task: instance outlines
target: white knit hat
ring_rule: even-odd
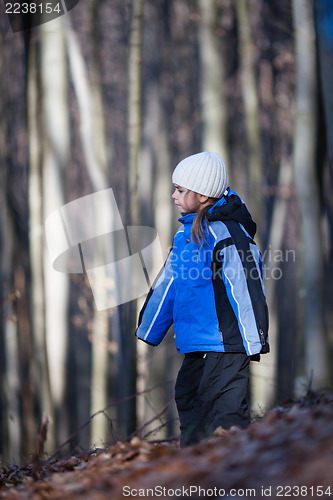
[[[228,186],[228,174],[223,159],[218,153],[210,152],[200,152],[184,159],[177,165],[173,173],[172,178],[172,183],[203,195],[215,198],[221,198]]]

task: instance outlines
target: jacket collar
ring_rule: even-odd
[[[207,217],[209,221],[216,221],[233,220],[243,225],[248,234],[253,238],[256,232],[256,224],[253,220],[245,204],[239,196],[229,188],[228,193],[213,206],[208,212]]]
[[[234,220],[242,224],[251,237],[253,238],[256,232],[256,224],[253,220],[243,200],[233,191],[229,187],[226,194],[220,199],[208,210],[207,215],[208,220],[213,221]],[[178,221],[186,226],[192,225],[196,213],[191,213],[189,214],[182,214]]]
[[[196,213],[191,213],[187,214],[182,214],[182,216],[177,220],[182,224],[186,225],[188,224],[192,224],[195,217]]]
[[[196,213],[183,214],[183,212],[178,220],[181,224],[191,224],[193,221],[196,214]],[[208,211],[208,214],[212,213],[216,207],[218,207],[227,203],[227,202],[224,196],[218,200]],[[227,196],[229,196],[229,192],[231,194],[235,194],[228,186],[227,192]]]

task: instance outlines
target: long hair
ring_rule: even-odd
[[[218,198],[209,198],[206,204],[205,204],[199,208],[194,218],[191,231],[191,238],[194,243],[201,246],[207,241],[207,231],[204,229],[207,228],[209,224],[207,217],[207,213],[210,208],[220,199]]]

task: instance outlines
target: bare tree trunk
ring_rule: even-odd
[[[224,59],[222,40],[217,34],[217,0],[199,0],[199,13],[201,18],[199,32],[199,40],[201,79],[200,97],[202,113],[203,130],[202,149],[211,151],[215,151],[221,154],[227,166],[229,166],[229,152],[227,142],[227,111],[226,102],[223,91],[225,82]],[[231,168],[229,170],[231,178]]]
[[[19,461],[21,448],[21,430],[19,397],[20,393],[19,364],[18,330],[17,325],[17,320],[13,304],[15,299],[14,291],[14,287],[12,275],[13,271],[14,236],[15,232],[14,225],[14,219],[6,200],[7,196],[5,190],[7,186],[6,177],[6,168],[0,157],[1,175],[1,183],[0,194],[2,199],[0,215],[1,231],[0,235],[2,243],[1,248],[1,272],[2,294],[1,320],[2,342],[3,352],[2,357],[3,365],[1,368],[2,381],[1,388],[2,396],[4,399],[3,418],[4,418],[2,431],[3,443],[3,453],[5,457]]]
[[[260,229],[261,225],[262,213],[262,170],[259,110],[258,84],[255,73],[254,47],[250,23],[250,14],[247,0],[236,0],[235,4],[237,15],[239,35],[239,51],[241,78],[246,130],[248,144],[249,154],[248,160],[249,164],[249,173],[251,200],[250,201],[251,212]]]
[[[67,20],[66,30],[67,46],[71,76],[79,108],[81,124],[80,132],[87,169],[93,188],[96,192],[110,188],[107,174],[107,160],[104,122],[99,73],[96,64],[94,65],[93,82],[90,82],[78,39],[68,17]],[[109,315],[107,310],[99,310],[95,309],[93,315],[92,359],[91,378],[91,395],[90,410],[92,414],[107,406],[107,379],[109,328]],[[105,416],[92,420],[90,439],[93,445],[104,445],[107,441],[108,433]],[[106,262],[107,249],[102,241],[95,250],[94,258],[100,262]],[[93,287],[103,293],[107,277],[102,271],[97,277]],[[95,220],[97,226],[96,230],[99,235],[98,225],[103,223],[103,214]]]
[[[68,107],[68,82],[63,21],[63,16],[41,26],[41,65],[44,117],[44,128],[43,181],[43,196],[45,217],[65,204],[65,172],[69,162],[70,144],[69,116]],[[44,265],[47,350],[52,396],[54,408],[46,408],[48,412],[54,413],[59,433],[58,438],[62,440],[66,438],[68,434],[67,415],[64,403],[66,391],[66,363],[68,324],[68,275],[55,271],[51,266],[48,254],[45,250]]]
[[[316,30],[318,49],[319,71],[323,100],[324,113],[326,122],[328,149],[328,156],[331,174],[331,189],[333,185],[333,97],[332,93],[333,79],[333,59],[331,31],[326,28],[332,25],[333,19],[333,3],[325,0],[316,0],[314,3],[314,10],[316,22]]]
[[[144,0],[133,0],[132,5],[132,20],[131,25],[128,70],[128,136],[129,158],[129,179],[130,201],[130,216],[131,224],[135,225],[139,225],[138,181],[138,162],[141,143],[141,123],[142,119],[141,112],[141,80],[142,58],[142,38],[143,20]]]
[[[285,231],[287,212],[287,201],[285,193],[290,191],[292,180],[292,167],[289,163],[284,161],[280,166],[278,182],[278,193],[275,200],[273,210],[271,226],[268,238],[267,250],[263,255],[263,265],[264,283],[269,313],[269,331],[270,353],[262,356],[260,363],[252,363],[251,369],[252,381],[252,398],[255,409],[258,405],[261,409],[266,409],[272,406],[276,401],[277,392],[278,364],[278,341],[279,329],[277,300],[278,302],[277,289],[277,281],[280,275],[277,261],[275,261],[275,256],[282,250]]]
[[[13,403],[9,402],[7,397],[16,398],[17,386],[17,376],[14,372],[14,379],[11,381],[12,387],[10,387],[9,367],[6,365],[12,361],[7,359],[8,353],[10,349],[8,345],[9,329],[14,329],[12,342],[14,346],[17,342],[17,333],[14,325],[9,322],[9,318],[14,315],[8,310],[12,308],[9,300],[10,284],[10,280],[12,269],[12,248],[13,232],[7,199],[7,180],[8,174],[5,156],[6,146],[6,137],[5,106],[4,99],[0,99],[0,106],[0,216],[0,275],[2,288],[1,299],[2,306],[0,310],[0,347],[1,353],[0,374],[1,388],[0,397],[0,402],[3,409],[0,421],[1,455],[5,457],[19,456],[19,442],[13,443],[16,433],[20,442],[20,429],[16,420],[13,422],[10,417],[12,411],[11,406],[18,406],[14,399]],[[0,34],[0,91],[2,96],[5,95],[3,57],[4,48],[2,36]],[[16,351],[13,355],[17,356]]]
[[[171,231],[172,223],[172,207],[170,203],[171,189],[170,166],[170,158],[168,146],[168,133],[165,114],[161,105],[161,97],[159,91],[159,81],[150,84],[149,94],[150,98],[147,108],[144,131],[145,138],[144,142],[145,146],[141,154],[142,165],[139,186],[140,198],[145,201],[150,200],[149,209],[153,216],[153,223],[158,235],[162,248],[167,250],[172,241]],[[162,383],[172,378],[170,356],[170,344],[166,343],[153,353],[151,347],[142,342],[137,342],[137,389],[139,393],[159,383]],[[138,398],[138,418],[140,422],[147,422],[157,414],[156,408],[162,408],[171,396],[174,390],[173,385],[164,391],[153,393],[154,406],[147,405],[144,398]],[[160,256],[151,255],[156,264],[155,275],[156,277],[161,267]],[[174,355],[174,346],[172,341],[171,350]],[[138,302],[143,305],[144,298]]]
[[[131,225],[138,226],[140,222],[140,212],[138,192],[138,178],[139,174],[138,167],[139,156],[141,145],[142,126],[141,103],[142,46],[142,38],[144,7],[144,0],[132,0],[132,17],[130,31],[130,40],[128,60],[128,135],[129,161],[129,220]],[[121,344],[120,348],[121,364],[120,370],[123,378],[122,385],[122,390],[125,395],[136,393],[137,381],[137,373],[136,340],[133,334],[137,323],[137,301],[135,300],[128,303],[123,311],[125,314],[125,327],[122,332]],[[126,418],[126,433],[128,434],[135,429],[137,417],[136,412],[136,402],[133,400],[128,406]],[[135,243],[135,247],[139,246]]]
[[[292,0],[296,46],[296,77],[297,85],[294,148],[294,159],[295,179],[302,221],[302,243],[300,259],[301,286],[304,290],[303,310],[304,314],[305,364],[305,375],[315,389],[326,387],[329,383],[328,350],[324,320],[323,291],[324,287],[323,264],[323,255],[318,186],[316,177],[315,160],[316,117],[317,113],[316,104],[317,100],[316,53],[312,2],[308,0]]]
[[[29,200],[30,232],[29,236],[30,250],[31,282],[30,308],[31,314],[31,326],[34,354],[34,358],[36,362],[33,377],[38,389],[39,404],[43,410],[48,412],[50,417],[54,419],[53,403],[51,394],[50,377],[48,362],[45,317],[45,294],[43,266],[44,238],[43,225],[44,227],[43,206],[41,148],[42,127],[41,118],[38,107],[39,103],[38,96],[40,88],[37,76],[36,55],[36,46],[31,40],[29,53],[28,76],[28,91],[27,96],[28,104],[29,158],[30,162],[29,185]],[[54,449],[54,439],[50,445],[50,449]]]
[[[28,170],[27,150],[25,94],[26,88],[25,76],[27,71],[23,37],[12,38],[13,43],[4,50],[2,33],[0,39],[0,95],[0,211],[0,271],[2,292],[0,328],[1,356],[0,364],[1,394],[0,398],[1,412],[0,422],[1,428],[0,444],[2,458],[20,463],[24,454],[31,451],[31,432],[35,431],[34,424],[34,390],[30,375],[31,354],[30,333],[27,308],[29,280],[28,220],[26,174]],[[15,66],[11,63],[15,59]]]
[[[165,259],[172,242],[173,230],[178,214],[170,202],[172,192],[171,175],[172,162],[170,144],[170,131],[168,127],[168,107],[164,101],[163,90],[163,84],[164,66],[173,55],[167,50],[164,27],[165,19],[165,5],[147,5],[146,15],[150,22],[145,27],[145,35],[150,41],[152,48],[147,56],[146,66],[152,65],[151,74],[147,75],[145,94],[149,95],[144,116],[142,148],[140,154],[140,166],[139,185],[140,205],[144,224],[155,226]],[[156,390],[151,393],[137,399],[138,422],[146,422],[153,418],[166,403],[174,392],[174,383],[166,383],[175,379],[177,373],[174,366],[179,359],[174,354],[174,340],[169,337],[156,351],[142,342],[137,342],[137,389],[139,393],[159,384],[164,385],[163,390]],[[174,432],[175,409],[172,405],[168,410],[169,429],[166,425],[155,438],[167,437],[167,432],[173,435],[178,433],[178,427]],[[163,263],[160,255],[152,254],[155,270],[152,274],[153,280],[157,275]],[[138,302],[140,310],[146,297],[141,297]]]
[[[318,128],[318,137],[320,141],[318,149],[320,148],[318,163],[318,167],[321,171],[320,175],[322,179],[325,209],[327,210],[327,218],[330,229],[329,242],[330,257],[333,257],[333,97],[332,93],[333,81],[333,57],[331,33],[326,27],[332,25],[333,21],[333,3],[325,0],[317,0],[314,4],[315,19],[318,53],[318,64],[321,100],[323,109],[322,116],[322,129]],[[325,165],[326,155],[328,160],[329,171],[327,184],[322,171]],[[327,135],[323,140],[323,131]]]

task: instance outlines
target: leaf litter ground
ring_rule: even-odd
[[[0,468],[0,497],[11,500],[68,499],[92,500],[121,499],[142,496],[153,498],[172,496],[198,498],[213,496],[230,496],[230,492],[238,492],[238,498],[242,496],[296,496],[304,498],[333,498],[333,395],[310,393],[298,402],[291,401],[271,410],[262,418],[256,420],[245,430],[234,428],[228,431],[221,430],[214,436],[196,445],[180,449],[177,441],[147,442],[135,437],[128,442],[120,442],[107,448],[63,459],[52,459],[19,467],[11,466]]]

